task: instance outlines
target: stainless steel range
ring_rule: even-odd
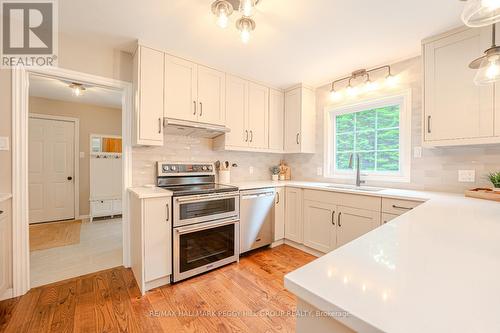
[[[239,205],[239,192],[237,187],[219,184],[215,184],[215,169],[212,163],[197,163],[191,164],[183,163],[157,162],[157,186],[173,191],[172,215],[173,219],[173,283],[239,260],[239,220],[240,216]]]

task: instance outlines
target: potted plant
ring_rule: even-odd
[[[494,189],[494,191],[500,192],[500,172],[493,172],[488,175],[488,178],[493,185]]]
[[[274,166],[270,168],[270,170],[272,174],[272,179],[273,181],[277,181],[280,173],[280,169],[279,166]]]

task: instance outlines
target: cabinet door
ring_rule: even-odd
[[[301,87],[296,89],[292,90],[285,93],[285,137],[284,141],[285,147],[285,151],[289,153],[300,152],[301,112],[301,102],[302,104]]]
[[[336,247],[336,205],[307,200],[304,200],[304,232],[303,239],[304,245],[325,253],[326,253],[332,250]]]
[[[303,202],[302,189],[294,188],[286,188],[285,211],[285,238],[293,241],[299,243],[303,243],[303,216],[302,212]]]
[[[186,60],[169,55],[165,55],[165,103],[165,117],[191,121],[197,120],[197,106],[197,64],[191,62]]]
[[[248,147],[249,134],[246,129],[247,119],[246,121],[248,102],[248,82],[240,78],[228,75],[226,85],[226,126],[230,128],[230,132],[225,134],[226,140],[226,145],[237,147]]]
[[[399,215],[387,213],[381,213],[381,224],[385,224],[390,221],[398,217],[399,217]]]
[[[225,125],[225,73],[206,67],[198,65],[198,121],[204,123],[219,125]]]
[[[163,112],[164,100],[163,96],[164,72],[164,56],[162,52],[140,46],[138,52],[139,52],[138,67],[138,87],[139,97],[137,115],[137,125],[138,129],[137,144],[158,145],[163,145]]]
[[[283,239],[285,235],[285,187],[280,187],[276,188],[276,192],[274,210],[274,231],[273,233],[274,237],[274,241],[277,241]]]
[[[145,279],[146,282],[158,279],[170,275],[172,271],[171,252],[171,235],[172,229],[170,209],[171,209],[171,198],[152,198],[144,200],[144,214],[143,218],[144,232],[144,239],[148,240],[144,243]]]
[[[250,136],[249,139],[249,146],[255,148],[268,148],[268,140],[269,94],[269,88],[250,82],[248,86],[248,94],[249,98],[248,105],[248,128]]]
[[[284,93],[278,90],[270,89],[269,100],[269,149],[281,151],[284,149]]]
[[[11,255],[10,219],[7,215],[7,204],[11,205],[9,200],[4,202],[0,202],[0,295],[4,294],[4,292],[8,289],[11,282],[10,274],[11,274]]]
[[[425,111],[424,127],[426,141],[450,140],[489,137],[493,136],[493,108],[494,102],[493,85],[479,87],[475,85],[473,81],[476,71],[468,68],[469,63],[474,59],[482,55],[488,44],[489,35],[483,29],[469,29],[440,39],[424,45]]]
[[[371,211],[360,209],[338,206],[337,225],[337,248],[357,238],[374,229],[380,225],[380,212]]]

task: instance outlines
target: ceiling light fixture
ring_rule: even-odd
[[[484,56],[481,57],[471,62],[469,66],[472,69],[476,69],[477,71],[473,81],[478,86],[491,84],[500,80],[500,47],[496,45],[496,27],[493,23],[492,28],[492,46],[484,52]]]
[[[217,18],[217,24],[222,28],[226,28],[228,24],[229,18],[233,11],[233,5],[229,2],[225,0],[217,0],[212,3],[211,8],[212,12]]]
[[[253,30],[255,30],[256,25],[254,20],[249,17],[243,16],[236,22],[236,26],[238,30],[239,30],[241,35],[241,39],[243,43],[248,43],[249,39],[250,39],[250,35]]]
[[[72,90],[72,94],[76,97],[77,97],[81,96],[86,89],[82,84],[73,82],[69,86]]]
[[[249,17],[253,15],[255,7],[256,1],[254,0],[241,0],[240,3],[240,7],[239,9],[241,13],[245,16]]]
[[[500,22],[500,0],[459,0],[462,1],[466,1],[464,9],[462,13],[462,20],[467,26],[472,27],[481,27]]]
[[[346,91],[347,95],[354,97],[363,92],[369,93],[377,90],[381,87],[378,81],[372,81],[370,74],[378,71],[385,70],[388,72],[385,78],[385,85],[389,87],[395,87],[399,82],[399,76],[393,75],[390,67],[391,66],[387,65],[368,70],[364,69],[355,71],[349,76],[333,81],[331,85],[330,98],[334,101],[338,101],[343,95],[341,91],[337,90],[335,86],[340,82],[348,80]],[[362,83],[362,89],[360,89],[361,85],[355,86],[352,82],[359,79],[364,79]],[[499,71],[500,73],[500,66]]]

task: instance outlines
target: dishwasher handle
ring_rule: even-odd
[[[253,194],[243,195],[241,196],[242,200],[247,200],[264,197],[270,197],[270,196],[274,197],[275,193],[273,192],[265,192],[267,193],[263,193]]]

